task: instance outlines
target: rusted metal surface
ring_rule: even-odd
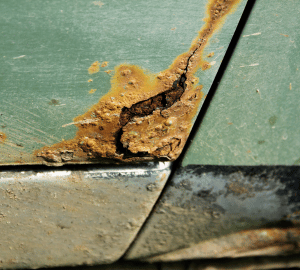
[[[262,0],[256,0],[252,10],[240,36],[239,40],[213,98],[189,149],[184,158],[182,166],[190,164],[227,165],[300,165],[300,108],[299,104],[300,96],[299,86],[300,76],[300,45],[299,34],[300,22],[299,18],[300,2],[296,0],[283,1],[279,0],[266,1]]]
[[[298,226],[300,218],[299,212],[300,208],[300,167],[271,166],[249,167],[203,166],[192,165],[178,169],[170,181],[151,216],[146,223],[134,244],[128,252],[125,258],[132,259],[138,259],[151,257],[162,254],[197,245],[209,240],[216,239],[245,230],[251,230],[269,227],[280,227],[282,223],[286,226]],[[213,245],[214,242],[205,242]],[[213,256],[213,254],[206,255]]]
[[[206,258],[239,257],[262,256],[272,256],[285,255],[293,253],[300,253],[300,228],[291,228],[289,229],[264,229],[245,231],[195,245],[189,248],[183,249],[169,253],[152,257],[153,258],[146,259],[151,262],[164,261],[175,261]]]
[[[3,55],[0,59],[4,72],[1,71],[1,82],[2,94],[0,118],[0,132],[5,131],[7,138],[0,146],[0,165],[20,163],[24,164],[41,163],[57,166],[67,163],[107,163],[147,161],[152,160],[175,160],[181,153],[201,105],[210,88],[246,3],[246,0],[195,0],[185,4],[184,9],[174,0],[162,3],[158,0],[152,1],[109,2],[102,5],[96,5],[88,1],[53,1],[49,4],[39,0],[33,4],[29,0],[21,8],[15,1],[1,2],[0,6],[6,15],[0,20],[0,24],[4,26],[0,46]],[[63,29],[64,35],[56,29]]]
[[[98,264],[114,262],[121,257],[135,237],[155,203],[170,173],[170,163],[150,163],[149,164],[132,167],[109,167],[100,169],[93,167],[88,167],[84,169],[63,169],[34,171],[28,170],[9,170],[0,172],[0,268],[35,268],[67,265]]]
[[[78,127],[78,131],[74,139],[64,141],[49,147],[44,147],[35,154],[49,164],[53,163],[57,164],[78,160],[78,156],[84,159],[106,158],[127,161],[137,161],[162,159],[167,160],[175,160],[180,154],[184,146],[190,131],[193,119],[196,114],[203,95],[201,91],[203,86],[198,84],[199,78],[194,75],[200,69],[205,70],[211,67],[209,62],[205,61],[203,53],[215,31],[221,28],[227,16],[236,9],[241,0],[209,0],[206,9],[207,16],[203,19],[205,23],[194,40],[189,50],[176,58],[167,70],[162,71],[158,74],[150,75],[145,70],[133,65],[122,65],[115,67],[115,74],[112,79],[112,87],[109,93],[101,98],[90,110],[83,115],[75,118],[74,123]],[[100,63],[95,61],[89,69],[90,74],[98,72]],[[73,154],[66,160],[61,157],[61,151],[69,151]]]
[[[296,255],[291,255],[287,256],[283,256],[269,257],[264,256],[258,257],[236,258],[213,259],[209,260],[197,260],[174,262],[146,263],[148,262],[136,262],[126,261],[122,260],[112,264],[108,265],[101,265],[90,267],[64,268],[64,270],[110,270],[259,270],[268,269],[272,270],[277,269],[289,269],[295,267],[297,270],[300,266],[300,256]]]

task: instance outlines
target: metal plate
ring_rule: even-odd
[[[77,116],[81,115],[98,102],[111,88],[111,80],[117,66],[124,63],[138,66],[152,74],[156,74],[167,69],[178,55],[188,51],[194,38],[204,24],[207,0],[192,0],[183,5],[176,0],[164,1],[104,1],[35,1],[25,0],[21,1],[1,1],[0,6],[3,15],[0,19],[0,86],[1,90],[0,113],[0,164],[16,164],[43,163],[43,159],[38,157],[34,151],[74,137],[77,130],[73,119]],[[200,78],[199,84],[203,85],[203,95],[207,94],[233,34],[246,2],[242,1],[235,12],[228,16],[221,30],[215,33],[203,53],[204,60],[211,64],[209,69],[205,71],[200,70],[196,75]],[[88,68],[97,61],[101,64],[100,71],[89,75]],[[78,158],[74,163],[96,162],[88,158]],[[206,57],[210,52],[215,52],[213,57]],[[112,161],[95,160],[99,162],[116,162]]]
[[[233,244],[239,239],[248,238],[238,234],[243,230],[251,230],[265,228],[271,228],[283,225],[290,226],[299,225],[300,219],[300,184],[299,180],[300,174],[300,167],[268,166],[251,167],[219,166],[203,166],[191,165],[176,170],[175,174],[168,184],[164,193],[151,216],[146,223],[134,244],[128,252],[125,258],[132,259],[145,258],[183,248],[193,247],[195,245],[199,246],[198,258],[225,256],[230,249],[234,255],[235,248]],[[183,258],[195,259],[194,253],[185,252]],[[250,238],[248,249],[261,245],[259,239],[251,245]],[[286,241],[290,244],[286,232],[282,231],[282,244]],[[170,261],[172,257],[162,255],[156,259]],[[246,244],[246,240],[241,244],[237,244],[236,250]],[[232,237],[222,237],[233,233],[237,234]],[[214,253],[216,246],[220,248],[219,252]],[[180,254],[173,259],[181,260]],[[266,245],[264,247],[273,246],[271,241],[270,246]],[[213,241],[205,243],[208,239]]]
[[[98,168],[94,167],[49,170],[18,170],[14,171],[8,170],[0,172],[0,268],[35,268],[66,265],[97,264],[113,262],[120,258],[132,242],[156,201],[170,173],[170,163],[150,163],[149,164],[132,167],[118,167]]]
[[[300,4],[298,0],[284,1],[276,0],[271,3],[269,1],[257,0],[247,22],[234,52],[201,125],[183,161],[183,166],[191,164],[226,165],[294,165],[300,164],[300,108],[299,104],[300,96],[299,86],[300,76],[300,38],[299,34],[300,20],[299,16]]]

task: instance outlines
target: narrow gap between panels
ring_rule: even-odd
[[[202,106],[194,124],[184,148],[178,160],[178,164],[177,165],[181,164],[181,163],[193,140],[196,136],[198,131],[201,127],[201,125],[214,96],[220,83],[225,72],[239,40],[243,30],[249,17],[254,5],[255,5],[256,0],[248,1],[246,5],[243,13],[237,26],[233,36],[219,68],[214,80]]]
[[[255,3],[255,0],[251,1],[248,1],[230,43],[215,78],[204,102],[190,134],[187,142],[180,156],[173,164],[171,173],[163,189],[155,203],[151,211],[134,239],[121,259],[123,261],[131,248],[136,242],[143,231],[148,222],[148,221],[156,210],[159,201],[161,200],[165,193],[168,185],[175,174],[176,170],[180,165],[184,156],[186,153],[190,145],[192,140],[195,138],[197,131],[201,124],[216,91],[224,73],[233,54],[239,39],[245,26],[251,12]]]

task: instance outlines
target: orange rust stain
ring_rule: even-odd
[[[97,89],[91,89],[89,92],[89,94],[91,94],[95,93]]]
[[[207,57],[208,58],[210,58],[214,56],[214,52],[212,52],[208,54]]]
[[[280,35],[287,37],[289,37],[289,35],[280,33]]]
[[[1,132],[0,133],[0,143],[4,143],[4,141],[5,141],[7,137],[5,133]]]
[[[201,69],[204,70],[206,70],[210,68],[211,66],[209,62],[204,62],[202,65]]]
[[[92,82],[94,80],[90,79],[89,78],[88,82]]]
[[[190,49],[176,58],[169,68],[157,74],[152,74],[134,65],[124,64],[115,67],[114,74],[111,80],[111,90],[84,114],[75,118],[73,124],[77,126],[78,130],[74,138],[38,150],[34,154],[48,162],[63,163],[67,161],[73,161],[104,158],[111,158],[126,161],[138,161],[160,159],[175,160],[182,151],[192,126],[192,120],[203,97],[202,86],[196,86],[198,79],[194,75],[199,68],[206,69],[210,66],[203,59],[203,51],[214,32],[220,28],[224,22],[226,16],[233,11],[241,0],[210,0],[207,6],[205,24],[199,32],[197,38],[193,41]],[[93,63],[89,69],[90,74],[94,73],[99,71],[99,61]]]
[[[93,74],[99,72],[100,68],[99,65],[100,67],[100,63],[97,61],[92,64],[91,65],[88,69],[89,74]]]
[[[110,62],[107,61],[105,61],[101,63],[101,67],[105,67],[109,65],[107,64]]]
[[[105,72],[105,73],[109,74],[114,70],[107,70],[103,72]]]

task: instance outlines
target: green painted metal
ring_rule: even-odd
[[[153,73],[166,69],[178,55],[188,50],[192,41],[204,23],[206,0],[193,0],[183,3],[177,0],[159,1],[87,1],[81,0],[55,1],[5,0],[0,2],[1,17],[0,22],[0,89],[1,93],[0,108],[0,132],[4,132],[7,136],[5,143],[0,144],[0,164],[37,163],[32,152],[46,145],[50,145],[65,139],[70,139],[75,135],[76,129],[75,125],[62,126],[72,122],[73,118],[83,113],[109,91],[111,75],[104,72],[122,63],[135,64]],[[235,13],[229,16],[220,32],[216,33],[207,49],[207,53],[214,51],[216,55],[208,60],[214,64],[208,71],[199,72],[200,84],[204,85],[203,92],[207,93],[218,69],[224,54],[246,3],[244,0]],[[94,61],[109,61],[108,66],[100,69],[98,73],[90,75],[87,70]],[[90,89],[97,89],[94,94],[89,94]],[[93,79],[92,83],[87,81]]]
[[[300,38],[299,34],[300,22],[300,2],[296,0],[287,1],[275,0],[270,2],[261,0],[256,2],[248,21],[215,95],[200,127],[183,161],[183,166],[190,164],[233,165],[256,165],[267,164],[295,165],[300,164],[300,64]]]

